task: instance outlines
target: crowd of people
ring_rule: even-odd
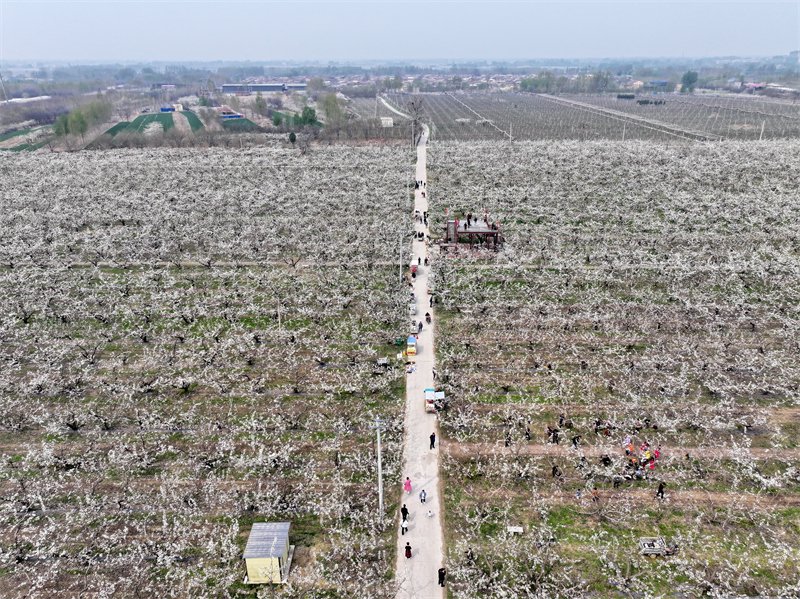
[[[623,444],[627,460],[626,465],[626,469],[631,472],[638,479],[646,478],[648,471],[651,473],[656,469],[656,463],[661,455],[661,447],[652,448],[646,440],[637,448],[629,434],[624,440]]]
[[[405,502],[400,509],[401,525],[400,523],[401,536],[405,536],[409,529],[409,522],[411,513]],[[404,493],[411,495],[413,491],[412,481],[407,476],[403,482],[403,489]],[[446,569],[442,566],[438,571],[438,586],[445,587]],[[404,554],[407,559],[413,558],[413,549],[409,540],[404,547]],[[421,489],[418,495],[419,499],[421,505],[426,504],[427,496],[425,489]],[[430,436],[430,450],[435,449],[436,437],[434,432]],[[425,516],[429,519],[433,519],[435,513],[430,509],[426,509]]]
[[[651,480],[662,454],[661,445],[654,446],[644,438],[636,442],[633,435],[637,435],[644,429],[658,430],[657,425],[650,422],[649,417],[644,420],[625,427],[633,434],[626,434],[621,443],[624,454],[624,460],[621,471],[612,476],[613,489],[618,489],[624,481]],[[561,441],[568,438],[575,450],[580,448],[583,436],[573,430],[573,422],[561,413],[557,425],[546,425],[545,436],[547,443],[559,445]],[[604,437],[611,437],[616,427],[607,420],[595,419],[593,429],[595,434]],[[597,474],[583,454],[577,466],[585,478],[592,480]],[[614,466],[614,461],[609,454],[602,454],[599,459],[600,466],[607,468]],[[551,469],[551,474],[554,479],[560,479],[564,476],[561,467],[554,463]],[[655,496],[659,499],[664,499],[665,484],[661,481]],[[510,431],[506,431],[505,446],[511,445]],[[525,439],[531,441],[530,427],[525,427]],[[596,502],[598,495],[592,492],[592,499]],[[580,494],[575,495],[580,500]]]

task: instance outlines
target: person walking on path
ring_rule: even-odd
[[[664,500],[664,493],[665,485],[662,480],[661,482],[659,482],[659,483],[656,495],[656,498]]]
[[[435,445],[436,437],[435,432],[432,432],[430,436],[430,448],[431,450],[435,449]]]
[[[406,518],[404,518],[401,523],[401,535],[405,535],[408,530],[408,522]]]
[[[424,504],[426,501],[426,497],[427,495],[425,490],[423,489],[422,489],[419,494],[420,501]]]
[[[445,587],[446,571],[445,567],[441,567],[438,571],[438,582],[439,586],[444,587]]]
[[[410,545],[410,542],[407,542],[405,548],[404,552],[407,559],[412,557],[412,549]]]
[[[407,520],[409,515],[409,511],[405,503],[403,505],[400,511],[401,512],[401,516],[403,520]]]
[[[407,477],[404,482],[403,484],[403,488],[406,493],[410,494],[412,491],[412,485],[409,477]]]

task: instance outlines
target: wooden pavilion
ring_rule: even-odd
[[[445,243],[450,244],[457,244],[460,242],[467,242],[472,246],[477,243],[498,250],[503,241],[502,232],[499,223],[489,221],[488,217],[484,216],[482,220],[474,219],[470,219],[469,224],[466,219],[462,220],[457,218],[453,219],[448,219],[445,228]]]

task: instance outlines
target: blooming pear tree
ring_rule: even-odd
[[[800,174],[796,141],[757,144],[739,142],[699,143],[439,143],[430,151],[431,231],[444,231],[444,217],[488,214],[500,227],[505,243],[500,251],[465,244],[438,254],[431,283],[437,300],[437,372],[450,401],[443,413],[445,497],[451,538],[448,554],[453,596],[585,596],[595,594],[777,596],[797,594],[800,537],[794,523],[800,499],[800,456],[796,441],[800,409],[798,248],[800,212],[793,183]],[[640,555],[638,542],[641,537],[662,537],[678,546],[676,555],[651,558]],[[509,532],[508,526],[523,526],[521,537]]]
[[[376,451],[371,423],[377,415],[385,420],[383,466],[387,480],[399,479],[404,373],[398,365],[378,366],[377,359],[396,355],[395,339],[407,329],[407,291],[398,280],[397,235],[411,230],[410,201],[405,192],[412,155],[408,148],[321,146],[301,156],[290,148],[118,151],[0,156],[0,219],[5,241],[0,249],[0,553],[0,593],[5,597],[158,597],[267,595],[245,585],[241,555],[252,521],[292,520],[296,550],[291,579],[280,596],[307,597],[330,591],[349,597],[389,597],[394,589],[384,574],[393,562],[394,538],[388,512],[380,518],[375,490]]]

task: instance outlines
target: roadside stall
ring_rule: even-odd
[[[443,405],[445,398],[445,393],[442,391],[437,391],[431,387],[424,390],[425,411],[429,413],[435,413],[438,411],[439,407]]]

